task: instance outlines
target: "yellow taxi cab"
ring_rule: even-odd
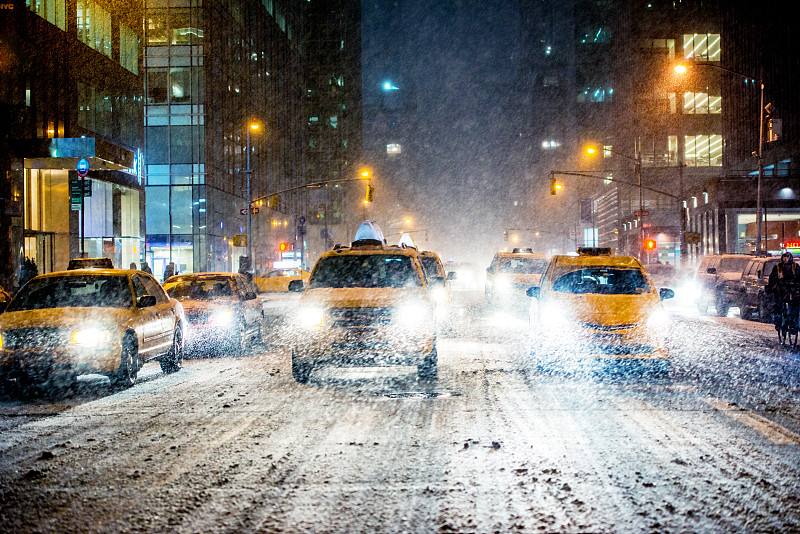
[[[14,380],[18,386],[45,382],[58,376],[70,378],[83,373],[106,374],[115,385],[132,387],[144,362],[159,360],[163,372],[175,372],[181,368],[184,348],[184,316],[181,304],[168,296],[152,276],[141,271],[112,269],[79,269],[44,274],[31,279],[9,303],[0,318],[0,380]]]
[[[530,342],[532,355],[541,367],[564,366],[586,360],[640,360],[655,373],[667,373],[669,368],[669,356],[666,346],[669,328],[669,316],[662,307],[661,301],[673,297],[675,292],[667,288],[656,289],[640,262],[633,257],[612,255],[612,250],[605,248],[580,248],[578,256],[558,255],[552,257],[539,286],[529,289],[527,293],[532,297]]]
[[[327,365],[381,366],[386,365],[416,365],[419,378],[437,378],[437,365],[435,308],[416,249],[412,247],[388,246],[375,222],[365,221],[359,228],[351,246],[339,246],[322,254],[313,268],[307,287],[298,280],[290,284],[290,291],[302,291],[297,310],[298,327],[292,339],[292,373],[296,382],[307,383],[314,368]]]
[[[271,293],[280,292],[288,292],[289,283],[295,280],[301,280],[307,283],[310,277],[310,272],[295,268],[272,269],[262,276],[253,278],[259,292],[267,292]]]
[[[500,304],[512,304],[523,301],[528,288],[538,285],[542,275],[547,265],[547,257],[543,254],[534,252],[529,248],[515,248],[510,252],[497,252],[486,271],[485,294],[487,303],[491,305]]]

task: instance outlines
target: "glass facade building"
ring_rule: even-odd
[[[271,193],[289,188],[302,178],[302,72],[300,58],[302,43],[300,2],[229,0],[214,2],[199,0],[147,0],[145,19],[145,118],[147,226],[146,258],[159,278],[167,264],[174,261],[179,272],[232,271],[239,269],[239,257],[247,255],[247,188],[258,212],[252,214],[253,271],[262,272],[277,258],[274,242],[285,240],[294,223],[287,214],[297,213],[298,198],[287,197],[269,207],[263,200]],[[254,121],[264,127],[250,134],[249,125]]]
[[[110,257],[117,267],[140,261],[144,243],[144,186],[140,171],[142,142],[141,41],[143,11],[140,3],[124,0],[28,0],[7,5],[0,17],[0,39],[4,68],[0,84],[0,128],[4,141],[0,145],[0,203],[3,207],[0,216],[0,285],[16,287],[20,268],[26,257],[36,262],[39,274],[66,268],[69,259],[83,254]],[[80,190],[70,190],[77,182],[76,163],[83,157],[90,163],[85,195],[81,203]]]

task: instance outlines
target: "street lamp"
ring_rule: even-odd
[[[639,245],[637,249],[641,258],[644,245],[644,228],[641,219],[644,213],[644,206],[642,180],[642,168],[641,151],[637,150],[636,156],[632,156],[614,151],[610,149],[604,149],[614,155],[620,156],[633,161],[635,174],[638,188],[639,204],[639,209],[635,213],[637,222],[637,226],[639,230]],[[587,154],[594,155],[597,151],[593,146],[586,149]]]
[[[247,186],[246,190],[247,208],[247,228],[246,237],[248,262],[250,262],[250,269],[252,269],[252,242],[251,238],[252,222],[251,218],[252,214],[251,185],[251,176],[252,172],[251,165],[251,132],[256,133],[260,130],[260,124],[254,119],[249,122],[247,129],[246,144],[247,155],[246,160],[247,168],[245,172],[247,176]]]
[[[765,109],[764,98],[764,93],[765,85],[763,79],[758,79],[713,63],[698,63],[696,62],[689,65],[683,64],[679,64],[675,66],[675,72],[680,75],[684,75],[688,72],[689,66],[694,66],[709,67],[724,71],[748,80],[756,80],[760,86],[759,134],[759,142],[757,154],[758,167],[756,210],[757,235],[756,242],[756,254],[760,254],[762,246],[762,183],[764,163],[763,156],[764,132],[764,113]]]

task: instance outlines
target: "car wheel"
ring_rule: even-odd
[[[758,316],[761,321],[768,322],[772,320],[771,311],[768,305],[764,296],[760,295],[758,298],[758,304],[757,308]]]
[[[136,380],[139,368],[138,353],[135,343],[129,338],[125,338],[122,343],[121,358],[120,366],[111,380],[115,386],[126,388],[133,386]]]
[[[308,382],[313,368],[309,362],[303,361],[296,357],[294,350],[292,350],[291,360],[292,368],[292,376],[296,382],[304,384]]]
[[[434,380],[438,378],[438,357],[435,345],[429,354],[425,356],[423,362],[418,365],[418,377],[422,379],[429,379]]]
[[[724,294],[718,294],[715,300],[715,306],[718,317],[726,317],[730,308],[730,304]]]
[[[177,328],[174,333],[172,345],[169,352],[160,362],[162,372],[167,374],[176,372],[181,369],[184,356],[184,346],[181,329]]]
[[[231,341],[231,346],[234,353],[238,355],[242,354],[246,351],[247,345],[246,343],[247,339],[245,326],[243,321],[238,321],[238,326],[232,334]]]

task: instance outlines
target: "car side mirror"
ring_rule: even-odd
[[[302,292],[304,289],[304,282],[301,280],[293,280],[289,282],[288,289],[289,292]]]
[[[447,273],[447,278],[445,278],[449,281],[458,279],[457,278],[457,272],[453,271]]]
[[[247,292],[245,295],[245,300],[252,300],[257,298],[257,294],[254,292]]]
[[[717,271],[716,268],[712,267],[708,267],[706,272],[708,273],[706,274],[716,274]]]
[[[536,298],[538,299],[540,295],[540,287],[538,286],[531,286],[533,287],[529,287],[526,291],[526,295],[529,297]]]
[[[433,288],[439,287],[437,288],[445,287],[445,278],[440,276],[431,276],[429,279],[429,285]]]
[[[137,307],[142,308],[150,307],[156,305],[157,301],[156,297],[151,295],[145,295],[140,297],[137,303]]]
[[[674,298],[675,295],[673,290],[668,288],[662,288],[660,289],[659,290],[659,296],[661,300],[664,300]]]

